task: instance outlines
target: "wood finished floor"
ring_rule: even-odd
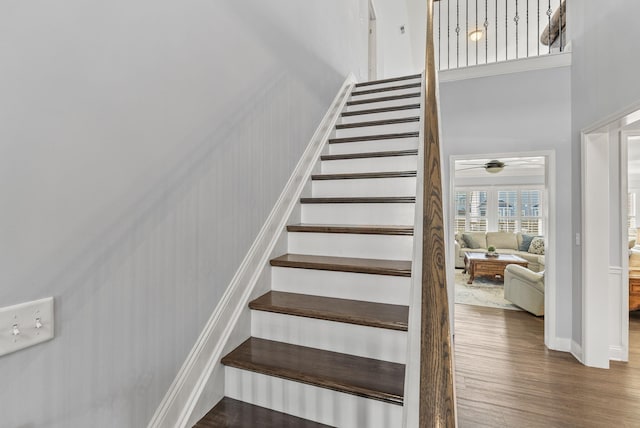
[[[640,313],[634,311],[630,318],[630,354],[629,363],[612,362],[610,370],[589,368],[578,363],[570,354],[547,350],[543,343],[543,319],[523,312],[456,304],[456,317],[455,332],[457,403],[459,427],[640,427]]]

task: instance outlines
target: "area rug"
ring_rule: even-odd
[[[456,269],[455,274],[455,303],[470,305],[490,307],[512,310],[522,310],[504,298],[503,283],[484,277],[479,277],[474,279],[473,284],[467,284],[469,276],[462,273],[462,269]]]

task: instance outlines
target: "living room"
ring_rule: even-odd
[[[544,315],[545,238],[548,224],[547,193],[545,178],[545,156],[511,156],[498,159],[472,158],[452,159],[452,206],[454,237],[455,303],[514,310],[525,310],[536,316]]]

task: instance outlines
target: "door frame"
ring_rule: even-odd
[[[540,151],[490,153],[480,153],[465,155],[450,155],[449,160],[449,207],[447,239],[452,240],[454,235],[453,226],[455,222],[455,162],[461,160],[469,160],[481,158],[499,159],[509,157],[545,157],[545,208],[544,212],[545,236],[548,246],[545,250],[545,305],[544,328],[544,342],[548,349],[567,351],[564,341],[558,338],[556,326],[557,322],[557,287],[556,224],[557,203],[556,198],[556,155],[555,150],[544,150]],[[449,271],[454,270],[455,250],[454,245],[449,245],[448,258]],[[455,302],[455,284],[450,280],[448,290],[451,302]],[[455,304],[451,304],[451,312],[455,313]]]
[[[609,360],[628,361],[628,257],[624,256],[628,249],[628,240],[621,237],[627,235],[626,227],[628,180],[628,138],[640,134],[638,130],[629,131],[627,127],[640,123],[640,102],[581,131],[581,170],[582,268],[582,312],[581,327],[582,339],[579,360],[589,367],[609,368]],[[609,266],[612,239],[610,222],[609,199],[603,201],[602,195],[609,195],[609,179],[619,180],[620,202],[615,204],[620,211],[612,214],[620,220],[620,228],[614,232],[620,240],[621,261],[619,267]],[[619,344],[612,344],[612,336],[620,338]],[[612,170],[612,160],[616,163],[617,171]],[[613,152],[615,157],[610,157],[613,144]]]

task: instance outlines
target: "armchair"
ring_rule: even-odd
[[[544,272],[534,272],[521,266],[515,265],[507,265],[505,269],[504,280],[504,297],[516,305],[528,311],[537,316],[544,316]]]

